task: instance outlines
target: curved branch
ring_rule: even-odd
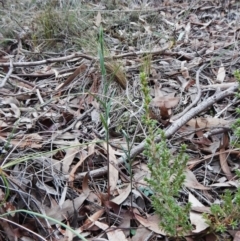
[[[194,108],[192,109],[179,119],[174,122],[165,132],[165,135],[167,139],[168,139],[185,124],[194,117],[204,110],[211,106],[215,103],[223,98],[228,97],[226,96],[234,95],[238,87],[238,83],[236,83],[236,84],[226,90],[219,93],[215,94],[204,101]],[[144,140],[143,142],[139,144],[139,145],[132,149],[131,154],[131,158],[139,154],[144,150],[145,142]],[[162,139],[158,136],[155,141],[158,142]]]
[[[174,133],[175,133],[185,124],[194,117],[200,113],[204,110],[211,106],[218,101],[228,96],[234,95],[236,91],[238,88],[238,83],[235,83],[234,85],[222,92],[215,94],[204,101],[194,108],[192,109],[179,119],[174,122],[169,128],[165,130],[165,135],[168,140]],[[145,142],[144,140],[142,143],[141,143],[137,146],[133,148],[130,154],[130,158],[133,158],[144,150]],[[107,168],[108,167],[103,167],[89,172],[89,176],[90,175],[94,177],[100,176],[104,174],[106,174]],[[86,174],[86,172],[84,173],[80,173],[74,177],[76,178],[74,179],[83,179]],[[126,158],[126,156],[122,156],[118,161],[118,164],[122,164]],[[155,142],[160,142],[162,138],[158,137],[155,140]],[[68,178],[68,175],[66,175],[65,178]]]

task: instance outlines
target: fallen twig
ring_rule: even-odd
[[[9,78],[13,71],[13,63],[11,58],[10,60],[10,64],[9,62],[10,65],[9,70],[7,74],[2,80],[0,83],[0,88],[4,86]]]
[[[234,95],[238,87],[238,83],[236,83],[236,84],[226,90],[219,93],[215,94],[204,101],[181,117],[181,118],[177,120],[165,131],[165,135],[168,140],[174,133],[175,133],[185,124],[191,119],[204,110],[223,98],[224,98],[230,95]],[[145,142],[144,140],[143,142],[139,144],[139,145],[132,149],[130,157],[133,158],[144,150]],[[154,141],[158,142],[162,139],[159,137]]]
[[[82,58],[90,60],[95,60],[96,62],[99,58],[92,57],[92,56],[77,52],[70,55],[56,58],[51,58],[39,61],[25,62],[14,62],[12,63],[14,67],[34,66],[42,65],[45,64],[58,62],[62,62],[75,58]],[[151,54],[153,55],[162,53],[168,49],[168,47],[164,47],[166,48],[162,48],[156,49],[152,51],[145,51],[131,52],[118,55],[111,56],[107,56],[106,55],[105,60],[117,59],[132,56],[144,55]],[[0,63],[0,67],[9,66],[10,66],[10,62],[5,62],[7,63]]]
[[[12,63],[14,67],[34,66],[42,65],[45,64],[58,62],[62,62],[75,58],[84,58],[90,60],[95,60],[95,58],[85,54],[81,53],[73,53],[73,54],[66,56],[55,58],[51,58],[43,60],[38,61],[26,62],[14,62]],[[10,62],[6,62],[8,63],[0,63],[0,67],[9,66],[10,66]]]
[[[175,133],[185,124],[191,119],[195,116],[221,99],[231,95],[234,95],[238,87],[238,83],[235,83],[234,85],[222,92],[215,94],[204,101],[197,106],[192,109],[184,115],[179,119],[174,122],[165,132],[165,135],[168,140],[174,133]],[[130,158],[133,158],[139,154],[144,150],[145,142],[144,140],[142,143],[141,143],[137,146],[133,148],[130,154]],[[92,171],[88,174],[94,177],[100,176],[104,174],[106,174],[107,168],[108,167],[103,167]],[[76,178],[74,179],[82,179],[85,175],[87,173],[80,173],[74,177]],[[126,157],[124,156],[118,160],[119,164],[123,163]],[[161,139],[162,138],[158,137],[155,141],[160,143]]]
[[[180,113],[174,116],[173,116],[172,120],[176,120],[183,116],[186,113],[193,107],[197,104],[201,97],[202,92],[201,89],[200,85],[199,78],[200,73],[206,65],[202,65],[198,70],[196,74],[196,83],[197,91],[197,95],[194,101],[188,106]]]
[[[206,89],[215,89],[220,88],[221,90],[226,89],[236,84],[234,83],[236,82],[232,82],[228,83],[215,84],[207,85],[200,85],[200,87],[206,91]]]

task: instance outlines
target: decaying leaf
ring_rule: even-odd
[[[96,224],[94,223],[102,216],[105,211],[106,210],[101,209],[101,210],[96,211],[94,214],[89,217],[88,218],[84,223],[79,229],[80,232],[84,231],[85,230],[86,230]]]
[[[240,231],[237,231],[234,237],[234,240],[232,241],[240,241]]]
[[[145,227],[155,232],[156,233],[163,235],[167,235],[166,234],[163,230],[162,231],[159,227],[160,220],[158,216],[156,215],[151,216],[146,219],[142,217],[138,214],[134,212],[134,215],[137,220]]]
[[[141,224],[137,230],[136,229],[136,234],[132,237],[131,241],[145,241],[146,239],[151,237],[151,235],[152,231],[151,231],[142,225]]]
[[[98,27],[100,26],[102,20],[101,15],[101,14],[99,11],[96,17],[95,25]]]
[[[161,120],[166,120],[170,118],[171,114],[172,114],[171,109],[177,106],[179,102],[180,98],[179,97],[175,97],[171,94],[167,95],[164,95],[161,89],[161,85],[156,81],[155,80],[154,90],[155,94],[155,98],[152,99],[149,105],[150,105],[151,114],[151,118],[158,120],[163,119]]]
[[[75,141],[69,142],[69,146],[71,147],[66,149],[66,153],[64,159],[62,160],[63,166],[63,171],[66,173],[68,173],[69,169],[70,166],[77,153],[79,152],[80,148],[79,141],[76,139]]]
[[[129,185],[124,189],[122,190],[118,190],[120,193],[118,196],[111,200],[113,202],[120,205],[129,195],[131,191],[131,184],[127,184]]]
[[[64,201],[61,207],[58,205],[55,206],[50,208],[46,207],[45,208],[46,215],[55,219],[59,221],[61,221],[65,219],[68,215],[72,215],[74,212],[76,207],[77,210],[80,206],[81,206],[88,196],[90,192],[90,190],[88,187],[88,176],[87,174],[84,178],[83,183],[83,193],[76,198],[72,200],[66,199],[68,200]],[[49,221],[50,223],[54,224],[54,222],[53,221]],[[73,207],[73,203],[74,201],[74,205]]]
[[[69,182],[71,187],[73,184],[74,179],[76,170],[83,164],[84,160],[91,155],[93,154],[91,153],[87,155],[85,152],[86,151],[81,151],[80,154],[80,159],[78,163],[73,167],[69,174]]]
[[[27,134],[23,136],[21,135],[16,136],[19,138],[14,138],[10,139],[10,144],[17,147],[22,148],[31,148],[40,149],[42,146],[42,140],[43,142],[42,136],[36,133],[31,133],[33,134]],[[1,136],[0,137],[1,140],[5,140],[5,138]]]
[[[223,119],[219,118],[207,117],[208,118],[200,117],[198,118],[192,119],[188,122],[187,123],[188,125],[193,127],[195,128],[197,121],[198,126],[201,128],[207,128],[216,127],[227,126],[227,127],[231,125],[232,121],[227,121]]]
[[[109,177],[110,181],[110,190],[113,191],[114,191],[117,185],[119,172],[118,171],[116,167],[118,164],[117,158],[116,158],[114,149],[109,145],[109,155],[110,161],[109,159],[110,163],[109,170],[110,179]],[[104,143],[102,143],[102,145],[106,151],[107,149],[107,145],[104,141]]]
[[[150,105],[154,106],[155,107],[159,107],[160,109],[166,107],[164,108],[170,109],[176,107],[179,102],[179,97],[157,97],[159,98],[155,98],[151,101]]]
[[[195,227],[195,229],[191,231],[193,232],[196,233],[199,233],[209,227],[209,226],[206,222],[201,213],[192,212],[191,210],[190,215],[191,225],[192,223]],[[191,203],[192,207],[203,207],[204,205],[197,200],[190,192],[189,194],[189,202]]]
[[[219,156],[221,167],[228,180],[231,180],[233,178],[233,174],[232,174],[230,169],[228,163],[227,164],[228,155],[225,151],[225,148],[222,148],[221,147]]]
[[[206,187],[198,182],[194,174],[190,170],[186,170],[185,175],[186,178],[185,179],[184,186],[191,188],[202,190],[208,190],[212,189],[210,187]]]
[[[226,71],[224,66],[223,65],[222,63],[221,66],[218,71],[217,75],[217,79],[216,82],[223,83],[224,79],[225,79]]]

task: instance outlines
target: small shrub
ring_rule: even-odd
[[[148,160],[148,166],[151,174],[150,178],[146,180],[153,191],[152,200],[152,205],[155,210],[156,214],[158,214],[161,219],[160,226],[167,234],[173,237],[183,236],[192,229],[189,219],[189,214],[191,206],[189,203],[182,207],[177,201],[177,197],[185,179],[184,173],[188,159],[185,153],[186,146],[182,146],[179,155],[173,159],[167,144],[163,131],[157,129],[157,125],[156,121],[151,119],[149,115],[149,106],[151,99],[146,77],[146,73],[141,73],[140,77],[141,81],[142,89],[145,101],[144,104],[145,113],[144,118],[144,122],[148,129],[148,136],[146,140],[145,150],[144,153]],[[155,143],[154,139],[155,139],[157,135],[161,135],[161,143]]]
[[[203,216],[206,220],[206,222],[210,227],[213,232],[218,232],[222,233],[226,231],[228,228],[235,229],[237,228],[239,223],[240,209],[240,189],[239,187],[234,195],[230,190],[226,190],[226,191],[222,197],[223,202],[221,205],[217,204],[213,204],[210,208],[211,212],[211,214],[206,214],[206,212]],[[240,173],[238,173],[238,177],[240,177]]]
[[[229,190],[224,191],[226,192],[222,196],[222,204],[213,204],[210,208],[211,214],[206,214],[206,213],[203,215],[206,220],[206,222],[214,232],[218,232],[222,233],[226,231],[229,227],[233,229],[237,228],[240,222],[239,223],[240,211],[240,187],[238,187],[236,192],[235,193],[235,194]],[[232,127],[237,141],[233,144],[237,147],[239,147],[240,145],[239,138],[240,140],[240,118],[237,118],[235,122]],[[234,75],[240,85],[240,71],[235,71]],[[240,177],[240,171],[237,170],[236,173],[239,180]],[[238,108],[237,107],[236,111],[239,115],[240,113],[240,109]],[[237,96],[240,97],[240,91],[238,91]]]

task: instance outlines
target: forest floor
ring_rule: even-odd
[[[0,2],[0,149],[1,178],[0,183],[0,240],[54,240],[70,240],[150,241],[171,239],[159,226],[161,217],[155,214],[151,201],[152,191],[144,178],[150,176],[146,158],[143,154],[144,144],[149,133],[142,119],[144,115],[144,98],[139,76],[141,72],[146,73],[152,101],[153,118],[158,121],[158,127],[165,132],[168,147],[173,157],[177,155],[182,144],[187,144],[186,153],[188,157],[185,182],[177,200],[181,206],[189,202],[193,204],[188,218],[193,226],[191,233],[186,234],[183,240],[240,240],[239,222],[233,230],[229,225],[223,233],[212,231],[201,214],[210,212],[211,204],[222,204],[222,195],[226,189],[235,192],[239,185],[234,171],[240,167],[240,150],[233,144],[238,142],[231,128],[237,117],[236,109],[240,103],[236,95],[238,84],[234,72],[240,70],[239,51],[240,8],[238,1],[196,0],[89,1],[72,0],[30,1],[7,0]],[[101,29],[103,30],[103,43],[106,77],[102,72],[99,52]],[[108,109],[103,108],[105,100],[110,104]]]

